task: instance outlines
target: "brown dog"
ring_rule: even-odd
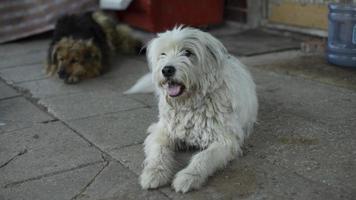
[[[124,26],[118,26],[108,17],[100,12],[90,12],[85,14],[75,15],[67,15],[62,17],[57,21],[48,54],[46,69],[46,73],[52,76],[56,74],[67,83],[76,83],[83,79],[92,78],[100,75],[107,67],[109,63],[109,57],[112,52],[116,51],[122,53],[138,53],[142,47],[142,42],[139,40],[133,37],[129,28]]]

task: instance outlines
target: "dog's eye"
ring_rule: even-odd
[[[166,54],[165,53],[161,53],[161,56],[166,56]]]
[[[73,59],[72,58],[71,63],[78,63],[78,60],[77,59]]]
[[[191,51],[187,50],[185,50],[183,55],[187,57],[189,57],[193,55],[193,53]]]

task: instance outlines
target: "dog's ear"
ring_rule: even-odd
[[[214,60],[218,62],[218,65],[223,59],[224,61],[224,57],[228,54],[227,50],[221,42],[212,36],[210,34],[206,33],[205,38],[205,45],[207,50]]]
[[[58,45],[54,44],[51,44],[49,48],[47,58],[47,63],[45,67],[46,74],[50,76],[52,76],[56,73],[58,66],[57,57],[57,53],[59,48]]]
[[[85,41],[84,55],[84,59],[89,60],[91,60],[95,58],[99,58],[99,56],[96,52],[96,49],[93,42],[93,39],[88,39],[90,40]]]
[[[58,44],[53,44],[55,45],[51,45],[49,50],[48,53],[48,64],[52,65],[56,65],[58,64],[57,55],[58,52],[60,48]]]
[[[146,55],[148,62],[149,69],[152,71],[153,66],[155,66],[156,65],[159,54],[159,52],[157,52],[157,38],[153,39],[148,43],[146,50]]]

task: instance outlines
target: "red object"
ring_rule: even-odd
[[[160,32],[172,28],[176,25],[203,26],[214,24],[220,24],[223,20],[223,12],[224,0],[133,0],[127,10],[118,12],[119,20],[135,27],[141,28],[148,31],[155,32]]]

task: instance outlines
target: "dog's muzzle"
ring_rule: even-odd
[[[176,70],[177,69],[173,66],[164,66],[162,70],[162,74],[165,78],[165,82],[164,80],[162,85],[165,89],[170,97],[177,97],[181,95],[184,92],[185,88],[184,84],[181,83],[177,81],[173,78],[175,74]]]
[[[62,69],[58,71],[58,75],[60,79],[67,79],[69,75],[68,74],[64,69]]]
[[[181,95],[182,95],[185,90],[185,88],[184,84],[182,84],[173,80],[167,80],[165,84],[163,85],[167,92],[170,97],[177,97]]]

